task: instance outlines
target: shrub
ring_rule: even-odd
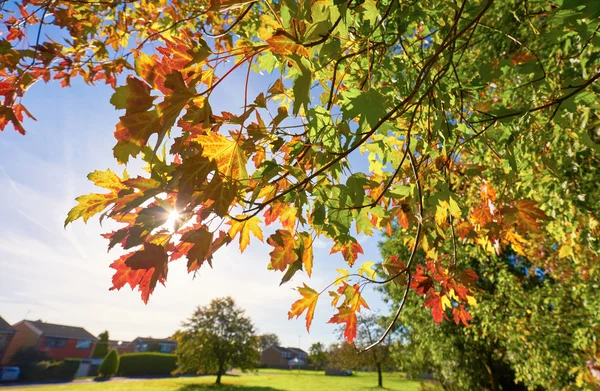
[[[80,364],[80,359],[66,359],[65,361],[57,362],[47,361],[43,361],[23,366],[21,366],[21,373],[20,378],[22,381],[41,382],[55,382],[70,381],[74,379]]]
[[[156,353],[126,353],[121,356],[120,364],[118,373],[122,376],[126,376],[130,377],[135,376],[169,376],[176,367],[176,355],[172,354]]]
[[[119,367],[119,363],[120,359],[117,351],[113,349],[114,350],[110,350],[100,365],[98,369],[99,376],[103,378],[109,378],[114,375],[117,371]]]
[[[14,353],[10,360],[9,364],[12,365],[21,367],[24,366],[31,366],[43,361],[50,361],[50,357],[47,352],[39,350],[34,346],[29,346],[20,348]]]

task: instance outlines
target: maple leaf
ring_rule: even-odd
[[[537,202],[530,200],[519,200],[515,202],[515,206],[517,210],[517,215],[520,217],[519,222],[523,227],[534,232],[539,232],[541,226],[539,221],[545,221],[549,219],[547,215],[542,210],[537,207]]]
[[[185,232],[181,237],[181,241],[184,245],[175,256],[178,258],[181,254],[185,254],[188,260],[187,267],[189,272],[198,270],[205,260],[209,260],[212,254],[211,250],[211,246],[213,239],[213,233],[209,231],[206,226],[201,226],[199,228]],[[173,254],[171,258],[173,261]]]
[[[286,209],[286,204],[281,202],[274,202],[265,213],[264,215],[265,221],[265,225],[268,225],[267,226],[271,224],[278,219]]]
[[[338,324],[345,323],[344,331],[343,335],[347,342],[351,344],[353,343],[356,337],[357,329],[357,317],[355,311],[347,307],[338,307],[338,313],[333,316],[328,322],[332,324]]]
[[[271,48],[272,52],[278,54],[294,54],[302,47],[296,40],[283,30],[278,30],[274,35],[266,40]]]
[[[226,177],[230,177],[239,180],[244,180],[248,178],[246,167],[247,157],[243,151],[239,143],[218,133],[212,132],[208,132],[207,134],[194,137],[193,140],[202,145],[202,154],[215,162],[220,173]]]
[[[428,295],[427,299],[424,304],[427,307],[432,308],[432,315],[435,322],[438,323],[442,322],[444,315],[444,311],[442,297],[437,293],[431,290]]]
[[[310,327],[313,319],[314,313],[319,295],[320,294],[305,284],[303,283],[304,287],[298,287],[297,290],[303,297],[292,304],[291,309],[288,313],[288,319],[291,319],[295,316],[297,319],[306,309],[306,325],[307,331],[310,331]]]
[[[432,289],[434,285],[434,280],[427,274],[427,270],[421,265],[417,265],[415,274],[412,279],[410,287],[412,289],[419,295],[424,295],[428,293],[430,289]]]
[[[295,246],[295,242],[294,238],[290,232],[286,230],[279,229],[266,240],[268,244],[274,247],[273,251],[270,252],[270,257],[271,261],[270,264],[273,269],[277,270],[284,271],[287,266],[288,265],[296,261],[298,257],[294,250]]]
[[[470,314],[464,307],[461,303],[458,307],[454,307],[452,310],[454,320],[457,325],[461,322],[467,327],[469,327],[470,326],[468,322],[468,321],[472,320],[472,316]]]
[[[331,249],[330,254],[335,254],[333,253],[341,252],[344,258],[351,268],[358,257],[358,254],[365,254],[360,244],[356,241],[351,240],[347,243],[343,243],[337,242],[335,244]]]
[[[256,238],[258,238],[262,243],[263,239],[263,235],[262,230],[259,226],[260,220],[258,217],[252,217],[248,219],[246,215],[238,215],[235,220],[233,219],[227,223],[232,226],[229,230],[229,235],[233,240],[239,232],[240,235],[239,240],[240,249],[242,253],[250,242],[250,232],[252,232]]]
[[[313,241],[312,237],[308,232],[302,232],[298,234],[302,244],[302,249],[301,258],[304,269],[309,277],[312,275],[313,261]]]
[[[362,306],[363,308],[370,309],[363,297],[360,291],[360,285],[358,284],[350,285],[343,281],[341,286],[338,289],[337,293],[344,295],[344,299],[343,306],[347,306],[354,311],[360,312]]]
[[[131,114],[135,113],[144,112],[151,108],[156,97],[150,96],[151,88],[146,83],[132,76],[129,76],[126,81],[126,86],[123,86],[116,88],[115,92],[112,96],[110,102],[117,109],[125,109],[127,114]]]

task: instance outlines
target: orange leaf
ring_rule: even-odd
[[[232,220],[227,223],[232,226],[229,231],[229,235],[233,240],[238,233],[240,234],[239,241],[240,249],[242,253],[250,242],[250,232],[252,232],[256,238],[258,238],[262,243],[263,239],[263,235],[262,230],[259,226],[260,220],[258,217],[253,217],[248,220],[246,215],[238,215],[236,218],[237,220]],[[236,221],[238,220],[242,220],[244,221]]]
[[[294,250],[295,244],[294,238],[288,230],[278,230],[267,239],[268,244],[274,247],[273,251],[270,252],[271,260],[271,267],[276,270],[283,271],[286,269],[287,265],[297,261],[297,255]]]
[[[303,247],[302,255],[301,257],[304,269],[309,277],[310,277],[312,273],[313,261],[313,241],[312,236],[308,233],[304,232],[299,234],[302,241]]]
[[[463,305],[462,304],[457,307],[454,307],[452,311],[455,323],[458,325],[461,321],[465,326],[469,327],[470,326],[468,322],[468,321],[472,320],[472,318],[469,312],[465,309]]]
[[[348,343],[352,344],[356,336],[357,328],[357,317],[355,311],[347,307],[338,308],[338,313],[333,316],[327,323],[338,324],[345,323],[344,334],[343,334],[346,339]]]
[[[246,167],[247,157],[241,148],[240,144],[234,140],[215,132],[208,132],[207,134],[195,137],[194,140],[201,144],[203,149],[203,156],[204,156],[216,162],[219,171],[222,175],[236,179],[243,180],[248,178]]]
[[[337,242],[331,249],[330,254],[333,254],[341,251],[344,258],[351,268],[352,267],[357,258],[359,253],[364,255],[364,252],[361,246],[358,242],[352,241],[348,243],[341,243]]]
[[[319,293],[304,284],[304,287],[298,287],[298,291],[302,296],[302,298],[293,303],[291,309],[288,313],[288,319],[292,319],[295,315],[297,318],[307,309],[306,318],[306,325],[307,331],[310,331],[310,328],[318,298],[319,297]]]
[[[273,53],[280,54],[293,54],[297,51],[300,46],[295,40],[283,31],[279,30],[271,37],[266,41],[271,48]]]
[[[518,216],[520,217],[519,222],[524,228],[530,230],[534,232],[539,232],[541,226],[539,221],[545,221],[549,219],[548,217],[541,209],[537,208],[537,202],[530,200],[519,200],[515,202],[515,208],[516,206]]]

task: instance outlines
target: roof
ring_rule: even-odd
[[[273,348],[281,352],[287,352],[291,353],[296,354],[302,353],[307,354],[306,352],[301,349],[297,348],[288,348],[274,345],[270,347]]]
[[[287,349],[292,351],[296,353],[302,353],[308,355],[304,350],[297,348],[287,348]]]
[[[7,322],[1,317],[0,318],[0,331],[5,332],[10,332],[14,333],[16,330]]]
[[[47,323],[40,321],[32,321],[26,320],[23,322],[32,327],[36,331],[38,331],[41,335],[53,337],[75,339],[81,339],[97,341],[97,338],[82,327],[78,327]]]
[[[167,338],[159,339],[148,337],[138,337],[133,341],[139,341],[139,342],[144,344],[161,343],[175,344],[177,343],[173,340]]]

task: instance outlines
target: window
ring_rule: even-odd
[[[91,347],[91,345],[92,341],[88,340],[78,340],[76,346],[76,348],[87,349]]]
[[[45,341],[45,347],[54,348],[63,348],[66,346],[67,340],[66,338],[61,338],[47,337]]]
[[[285,358],[291,358],[291,354],[288,352],[282,352],[282,357]]]
[[[160,351],[164,353],[170,353],[172,350],[172,348],[170,344],[166,344],[162,343],[160,345]]]
[[[142,344],[140,350],[141,351],[143,352],[147,350],[148,349],[148,345],[146,344]]]

